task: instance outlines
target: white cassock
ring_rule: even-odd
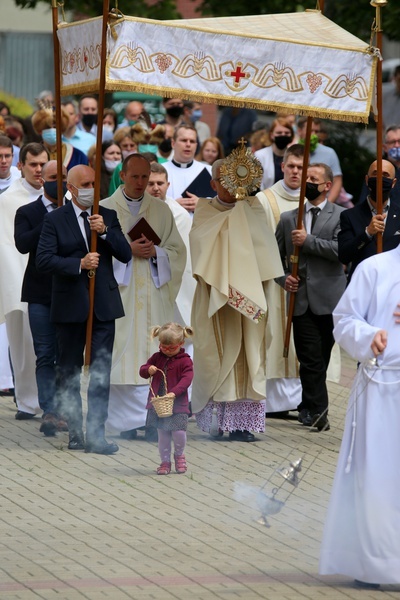
[[[400,584],[400,496],[399,491],[400,469],[400,437],[399,433],[400,413],[400,324],[395,324],[394,313],[400,300],[400,246],[393,250],[366,259],[357,267],[350,284],[333,313],[335,338],[350,355],[361,363],[352,390],[346,417],[345,428],[325,524],[320,561],[320,574],[341,574],[370,583]],[[370,364],[373,354],[370,345],[377,331],[383,329],[389,333],[387,347],[377,360],[377,367]]]
[[[270,308],[269,317],[271,329],[272,339],[268,354],[267,370],[266,412],[276,412],[296,409],[301,402],[302,390],[298,372],[298,366],[293,339],[293,333],[291,333],[289,348],[289,354],[287,358],[283,358],[283,348],[286,331],[287,316],[286,311],[286,293],[280,285],[270,286],[268,300]],[[265,210],[270,227],[276,230],[281,213],[298,208],[300,189],[294,190],[287,187],[284,181],[280,180],[271,187],[256,194]],[[340,349],[336,343],[332,350],[331,358],[327,374],[327,379],[338,383],[340,379]]]
[[[9,356],[9,346],[6,328],[5,322],[0,325],[0,390],[6,390],[14,387],[11,370]]]
[[[186,263],[184,272],[182,276],[182,282],[175,302],[174,321],[186,326],[191,325],[191,313],[194,294],[196,286],[196,282],[192,274],[189,235],[193,222],[189,212],[171,197],[167,197],[165,201],[173,214],[178,231],[185,245],[187,253]],[[189,341],[185,341],[185,350],[193,360],[193,343]],[[191,401],[192,383],[188,390],[189,399]]]
[[[141,217],[145,218],[161,239],[160,246],[156,246],[157,258],[157,266],[153,265],[152,261],[133,257],[127,266],[114,261],[114,269],[116,278],[120,285],[120,291],[125,313],[124,317],[116,320],[116,329],[111,376],[111,385],[107,426],[117,431],[131,430],[145,425],[147,412],[146,407],[148,392],[148,383],[139,374],[139,369],[158,348],[158,341],[149,339],[151,326],[160,325],[173,320],[175,300],[179,290],[186,261],[186,249],[177,229],[173,215],[166,203],[145,193],[142,202],[127,201],[120,186],[112,196],[102,201],[101,205],[116,211],[122,229],[128,240],[127,233]]]
[[[170,184],[168,191],[169,196],[175,200],[178,198],[182,197],[182,194],[200,173],[205,169],[207,169],[211,175],[211,167],[201,162],[194,160],[190,166],[185,168],[184,166],[176,166],[171,160],[166,162],[162,166],[168,171],[168,180]]]
[[[268,353],[267,370],[266,412],[276,412],[296,409],[301,401],[302,390],[298,372],[298,366],[293,339],[293,332],[290,337],[289,352],[287,359],[283,357],[283,349],[286,330],[286,293],[280,285],[276,284],[269,287],[269,318],[272,338]],[[270,227],[275,231],[279,221],[281,213],[292,210],[298,206],[299,198],[299,190],[292,190],[286,187],[283,181],[279,181],[269,189],[258,193],[257,196],[265,210]]]
[[[189,242],[189,235],[192,225],[192,219],[187,210],[184,208],[171,197],[167,197],[165,201],[173,214],[178,231],[186,247],[187,255],[185,269],[182,278],[182,283],[177,296],[174,316],[174,320],[184,325],[191,325],[191,314],[193,298],[196,286],[196,282],[192,275],[190,249]],[[186,352],[191,344],[185,343]]]
[[[35,200],[42,194],[42,189],[36,189],[29,185],[23,177],[15,181],[5,192],[0,195],[0,221],[1,225],[0,246],[0,323],[6,322],[7,332],[14,375],[15,394],[18,410],[33,414],[40,412],[35,373],[35,367],[36,359],[34,351],[27,310],[27,303],[21,301],[21,293],[22,283],[29,255],[21,255],[15,247],[14,236],[14,225],[15,213],[19,207]]]

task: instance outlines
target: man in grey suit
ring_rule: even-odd
[[[332,313],[346,286],[344,270],[338,259],[338,235],[340,227],[340,214],[343,209],[327,200],[327,196],[332,185],[333,175],[330,167],[322,163],[316,163],[309,166],[307,176],[306,195],[307,199],[304,208],[304,223],[301,229],[297,229],[298,209],[283,213],[277,227],[276,236],[285,272],[285,276],[275,280],[289,293],[296,293],[293,321],[293,331],[295,348],[300,365],[300,376],[302,387],[302,401],[298,408],[300,422],[307,426],[315,426],[320,431],[329,430],[328,411],[328,394],[326,384],[326,374],[334,341],[332,333],[333,327]],[[291,274],[292,264],[290,258],[294,250],[294,246],[300,247],[297,279]]]

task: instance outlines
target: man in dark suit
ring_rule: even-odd
[[[376,233],[383,232],[383,251],[395,249],[400,241],[400,205],[392,200],[391,193],[396,184],[394,164],[384,159],[382,163],[383,206],[384,210],[382,215],[376,214],[377,176],[377,160],[372,163],[366,176],[366,183],[368,190],[368,195],[365,200],[351,209],[345,210],[341,215],[340,223],[341,227],[338,239],[338,250],[339,260],[345,265],[351,264],[348,276],[348,283],[358,264],[368,257],[375,255],[377,251],[376,240]]]
[[[276,232],[276,236],[285,272],[285,276],[276,280],[288,293],[296,293],[293,321],[293,331],[295,348],[300,365],[300,378],[302,386],[302,401],[298,408],[300,422],[307,426],[316,426],[319,431],[330,429],[327,417],[328,405],[328,394],[326,384],[326,374],[334,341],[332,313],[345,288],[346,283],[343,268],[338,259],[337,241],[340,215],[342,208],[328,201],[327,195],[332,185],[333,177],[331,168],[321,162],[309,166],[307,174],[306,201],[304,209],[304,226],[297,230],[298,209],[282,213]],[[298,274],[296,279],[291,273],[292,267],[291,257],[296,245],[299,249]]]
[[[122,232],[115,211],[101,207],[98,214],[92,215],[95,172],[90,167],[79,165],[69,170],[67,186],[72,196],[72,202],[45,216],[37,252],[36,264],[40,272],[53,274],[50,319],[55,323],[59,356],[58,361],[60,376],[60,393],[63,413],[67,416],[69,431],[69,449],[80,449],[101,454],[112,454],[118,451],[118,445],[105,440],[105,422],[107,418],[110,380],[111,360],[115,329],[115,319],[123,316],[124,312],[118,286],[113,273],[112,257],[127,264],[132,256],[131,249]],[[91,351],[90,380],[87,394],[88,408],[86,423],[86,445],[82,429],[82,403],[80,391],[80,377],[86,338],[86,325],[89,314],[89,275],[95,270],[95,285],[93,327]],[[96,231],[98,235],[98,252],[90,252],[90,231]]]
[[[22,285],[21,302],[28,302],[28,311],[29,321],[36,358],[36,366],[35,370],[39,405],[43,412],[40,430],[45,436],[55,436],[57,431],[67,430],[66,422],[59,416],[56,401],[56,337],[54,323],[50,323],[51,283],[52,275],[39,273],[36,267],[36,253],[45,215],[57,208],[57,162],[53,160],[46,163],[42,168],[43,188],[43,194],[35,201],[22,206],[16,212],[14,225],[14,236],[16,247],[21,254],[29,254],[28,262]],[[67,169],[63,166],[64,194],[66,190]]]

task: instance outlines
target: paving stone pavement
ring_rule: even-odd
[[[156,476],[158,453],[156,444],[146,442],[141,435],[134,441],[118,440],[121,452],[111,457],[68,451],[66,432],[49,439],[39,433],[40,419],[15,421],[15,405],[9,397],[0,397],[0,500],[0,599],[13,600],[209,600],[213,599],[336,600],[382,598],[382,593],[354,589],[350,578],[318,576],[318,556],[324,518],[337,459],[350,386],[355,370],[354,362],[343,356],[341,384],[329,384],[331,432],[313,433],[293,419],[267,419],[266,434],[258,434],[256,443],[229,442],[227,438],[213,440],[196,428],[194,421],[189,421],[187,450],[188,470],[185,475]],[[267,493],[282,485],[276,497],[286,502],[281,512],[269,519],[270,528],[258,523],[260,512],[255,498],[262,486]],[[294,488],[274,471],[299,457],[304,457],[299,486]],[[399,599],[400,586],[383,586],[386,597]]]

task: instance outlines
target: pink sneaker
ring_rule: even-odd
[[[185,457],[183,454],[179,456],[174,455],[175,465],[175,469],[178,474],[182,474],[186,472],[187,470],[187,466]]]
[[[162,462],[160,466],[157,469],[157,474],[162,475],[166,475],[170,473],[171,471],[171,462]]]

